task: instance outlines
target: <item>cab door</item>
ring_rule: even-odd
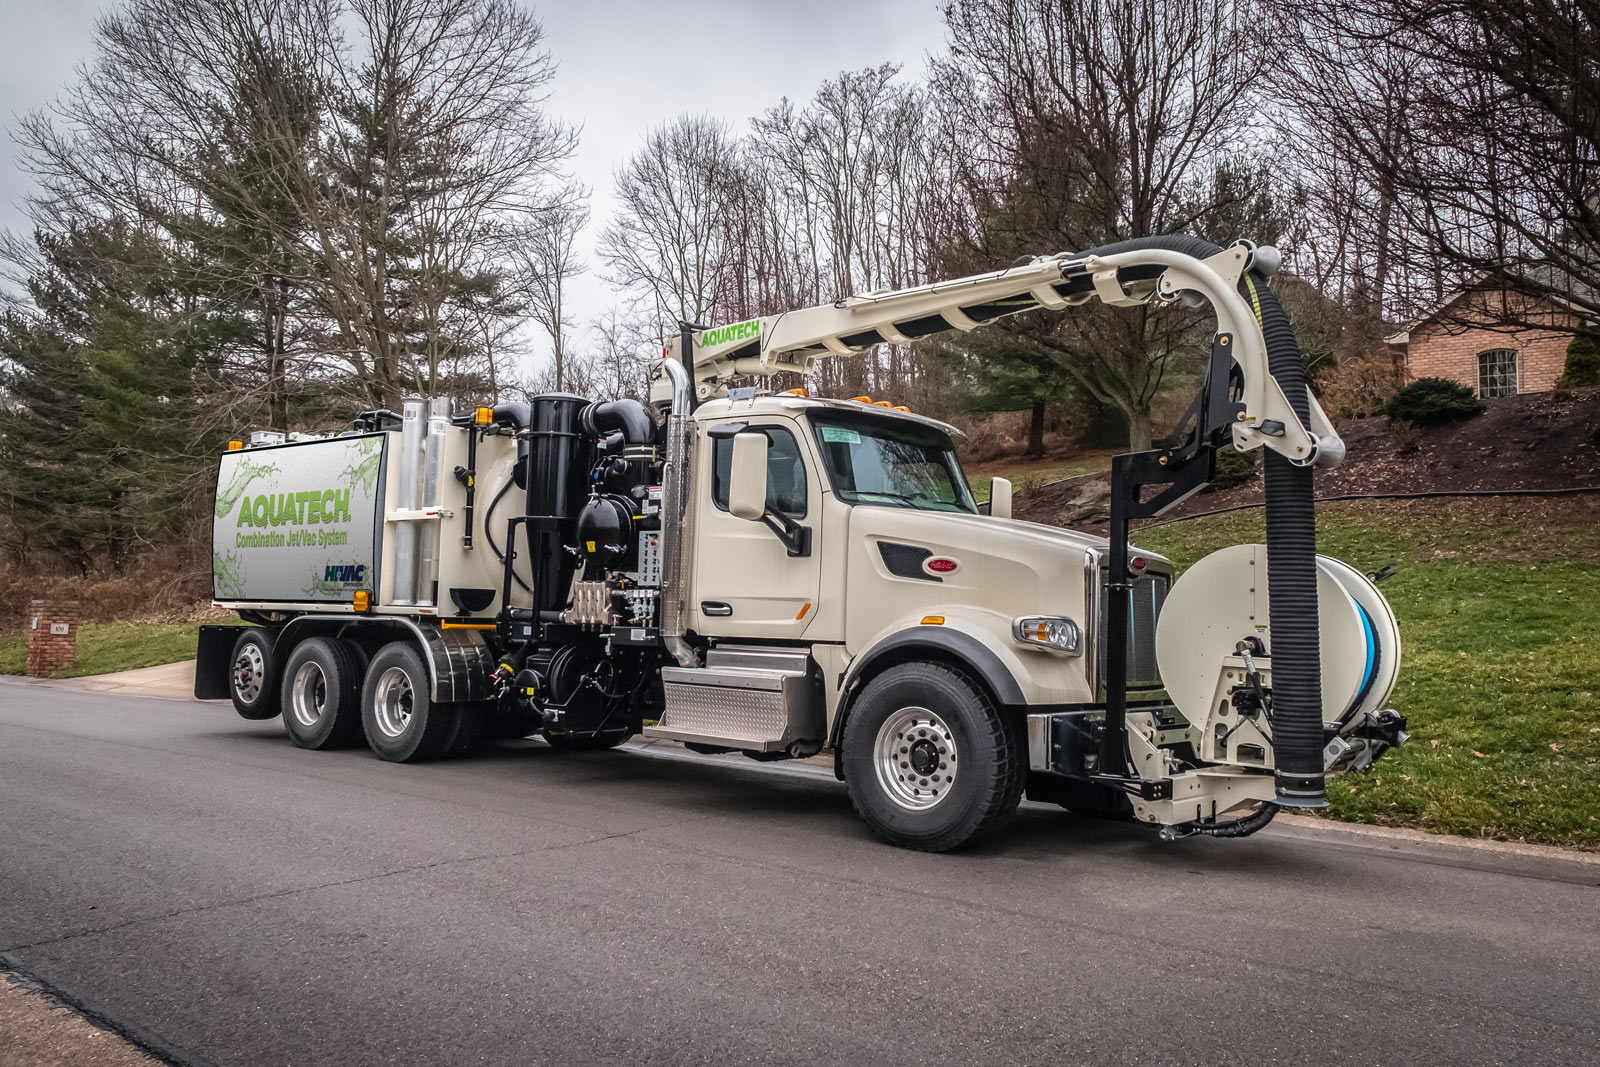
[[[798,421],[774,415],[720,420],[705,426],[697,448],[695,491],[698,525],[695,540],[695,569],[690,601],[698,620],[694,630],[707,636],[777,639],[800,637],[814,617],[820,579],[819,529],[823,500],[811,445]],[[785,544],[764,522],[736,518],[728,510],[728,482],[735,427],[767,436],[767,507],[812,530],[812,542],[807,555],[791,556]]]

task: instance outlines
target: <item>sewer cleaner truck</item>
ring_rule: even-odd
[[[687,323],[665,340],[648,403],[551,394],[458,412],[444,399],[405,401],[402,412],[366,411],[337,436],[257,434],[221,456],[215,505],[214,599],[251,625],[201,630],[195,695],[230,700],[248,720],[280,716],[293,743],[312,750],[365,742],[381,759],[408,763],[461,754],[482,736],[541,736],[556,749],[608,749],[637,734],[767,761],[809,757],[827,748],[864,823],[891,844],[950,850],[995,829],[1027,798],[1148,824],[1165,836],[1246,836],[1283,808],[1323,806],[1325,775],[1364,770],[1405,737],[1403,717],[1384,706],[1395,685],[1401,646],[1392,610],[1367,574],[1314,551],[1313,472],[1341,461],[1345,448],[1306,385],[1293,331],[1269,286],[1278,253],[1243,241],[1225,249],[1189,237],[1157,237],[1022,260],[1004,270],[708,328]],[[1095,299],[1111,305],[1209,305],[1217,323],[1199,393],[1171,440],[1114,459],[1109,539],[1011,519],[1009,483],[994,479],[988,515],[974,504],[947,425],[881,399],[836,400],[743,385],[946,330],[967,331],[1020,312],[1065,311]],[[1161,513],[1205,485],[1220,447],[1265,451],[1266,545],[1238,545],[1205,557],[1177,579],[1170,561],[1128,545],[1129,522]]]

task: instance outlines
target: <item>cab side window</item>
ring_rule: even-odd
[[[785,428],[750,426],[750,432],[759,432],[767,437],[767,508],[793,518],[802,518],[807,512],[807,482],[804,464],[796,438]],[[716,507],[726,512],[729,498],[728,487],[733,447],[732,437],[715,438],[713,484],[713,500]]]

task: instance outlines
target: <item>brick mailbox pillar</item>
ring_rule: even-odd
[[[70,667],[74,661],[80,602],[73,600],[32,600],[26,624],[28,637],[26,664],[26,675],[36,677],[43,677]]]

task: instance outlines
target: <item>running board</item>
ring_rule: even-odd
[[[644,727],[643,736],[763,753],[785,751],[797,744],[821,742],[825,731],[825,709],[819,674],[812,668],[808,650],[750,646],[723,646],[709,650],[705,668],[664,667],[661,671],[666,706],[658,725]]]

